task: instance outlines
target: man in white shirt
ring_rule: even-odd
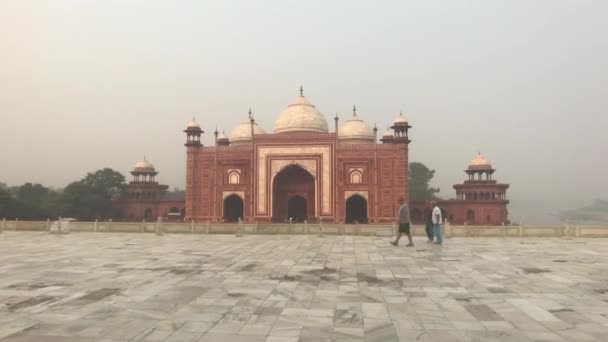
[[[437,202],[436,201],[432,201],[432,206],[433,208],[432,213],[433,233],[435,238],[435,242],[433,243],[441,245],[443,241],[442,239],[441,230],[441,225],[443,221],[441,209],[437,206]]]

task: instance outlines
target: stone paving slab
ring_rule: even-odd
[[[59,235],[35,232],[6,232],[0,234],[0,341],[246,341],[251,342],[294,341],[604,341],[608,330],[608,239],[456,238],[446,240],[442,247],[419,240],[413,248],[391,246],[387,237],[281,235],[149,235],[116,233]]]

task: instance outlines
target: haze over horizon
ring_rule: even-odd
[[[298,95],[300,85],[304,85],[304,95],[325,114],[332,132],[335,112],[344,123],[356,104],[358,116],[371,126],[378,124],[379,136],[402,110],[411,123],[410,161],[418,161],[436,170],[434,185],[441,188],[440,197],[454,197],[452,185],[465,179],[464,169],[479,150],[497,169],[494,179],[512,185],[508,191],[510,219],[519,222],[548,222],[558,210],[578,208],[601,198],[608,199],[607,152],[608,50],[608,1],[477,1],[459,2],[431,1],[264,1],[262,6],[250,1],[44,1],[25,0],[0,2],[0,182],[15,185],[32,182],[60,188],[99,168],[110,167],[128,176],[133,164],[145,156],[157,167],[159,182],[183,189],[185,182],[185,125],[194,115],[204,130],[203,144],[211,145],[215,127],[227,134],[245,117],[250,106],[258,123],[270,134],[279,113]]]

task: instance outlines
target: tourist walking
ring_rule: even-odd
[[[408,238],[409,242],[406,246],[409,247],[414,246],[412,239],[410,227],[410,218],[409,207],[402,196],[399,200],[400,206],[397,213],[398,230],[396,240],[391,242],[394,246],[397,246],[402,234],[406,234]]]
[[[442,244],[443,241],[441,232],[442,216],[442,212],[440,208],[438,206],[436,201],[432,201],[433,210],[432,211],[432,215],[433,231],[435,239],[434,243],[437,244]]]
[[[432,207],[430,202],[426,201],[426,206],[424,212],[424,216],[425,232],[427,236],[428,240],[427,241],[428,243],[432,243],[434,239],[433,226],[432,215],[433,207]]]

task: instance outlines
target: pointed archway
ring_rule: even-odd
[[[368,219],[367,214],[367,200],[361,196],[356,194],[348,198],[346,202],[346,223],[367,223]]]
[[[294,223],[295,222],[302,222],[308,219],[308,215],[307,202],[305,198],[299,195],[295,195],[288,199],[287,206],[288,217],[292,219]]]
[[[244,209],[244,203],[242,199],[236,194],[231,194],[233,195],[228,196],[224,199],[223,208],[223,218],[224,222],[237,222],[241,219],[243,219]]]
[[[146,208],[144,212],[144,220],[149,221],[153,220],[152,212],[152,208]]]
[[[284,168],[273,178],[272,189],[272,220],[275,222],[287,222],[291,216],[294,221],[299,221],[310,220],[316,216],[315,210],[316,206],[315,187],[315,180],[312,174],[297,164],[293,164]]]
[[[475,224],[475,212],[472,210],[468,210],[466,214],[466,218],[467,224]]]

